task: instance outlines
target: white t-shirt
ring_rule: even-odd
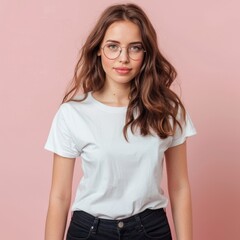
[[[69,102],[61,105],[53,120],[51,128],[45,147],[46,149],[56,153],[61,156],[71,158],[81,157],[82,161],[83,175],[79,184],[74,202],[71,211],[82,210],[96,216],[107,219],[121,219],[138,213],[148,208],[152,209],[163,208],[167,206],[168,199],[164,196],[163,191],[160,186],[162,175],[162,169],[164,156],[164,152],[170,147],[178,145],[184,142],[186,138],[196,133],[195,129],[188,114],[186,123],[183,127],[183,133],[178,129],[173,137],[169,137],[165,139],[160,139],[156,134],[153,136],[141,136],[138,131],[135,135],[128,129],[128,142],[124,139],[123,130],[127,107],[114,107],[106,105],[94,99],[90,91],[86,100],[82,102]]]

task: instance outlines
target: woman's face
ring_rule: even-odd
[[[129,85],[131,80],[139,73],[143,61],[144,55],[144,51],[142,48],[142,40],[140,31],[139,27],[135,24],[129,21],[119,21],[110,25],[107,30],[104,37],[99,50],[98,55],[101,56],[101,60],[103,68],[106,74],[106,81],[110,84],[125,84]]]

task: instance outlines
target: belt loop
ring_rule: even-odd
[[[97,217],[95,217],[92,228],[92,233],[95,234],[96,234],[98,227],[99,222],[99,218]]]
[[[138,215],[140,214],[137,214],[134,216],[137,223],[138,224],[136,228],[137,231],[142,231],[143,229],[143,227],[140,216]]]

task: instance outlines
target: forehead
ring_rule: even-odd
[[[104,42],[111,40],[117,41],[121,43],[128,43],[141,41],[141,33],[139,27],[135,23],[128,21],[117,21],[109,26],[105,34],[103,41]]]

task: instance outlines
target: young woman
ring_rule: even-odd
[[[170,240],[172,237],[165,210],[168,201],[160,186],[162,175],[163,160],[165,155],[168,180],[168,186],[177,240],[192,240],[191,197],[187,170],[186,147],[186,138],[195,134],[195,129],[179,98],[170,88],[176,76],[176,72],[173,67],[163,56],[158,49],[156,33],[148,18],[141,8],[133,4],[112,5],[105,10],[83,46],[80,58],[76,68],[72,86],[66,94],[53,122],[45,148],[54,152],[54,159],[52,185],[46,224],[45,240],[60,240],[64,239],[67,217],[71,200],[72,179],[75,159],[81,156],[83,173],[72,208],[73,213],[67,233],[67,240],[91,239],[95,240],[140,239],[153,239]]]

